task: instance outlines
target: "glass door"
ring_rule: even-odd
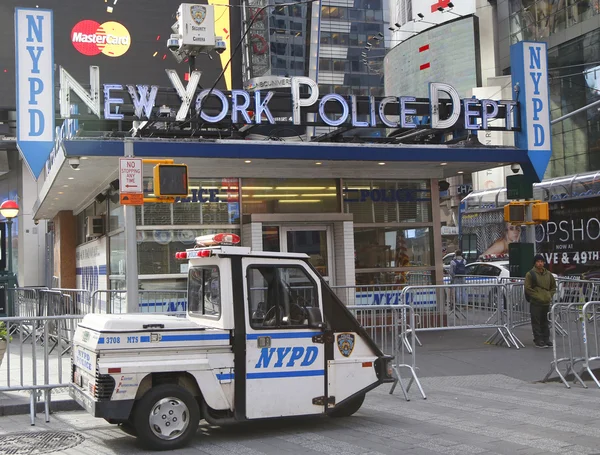
[[[305,253],[310,257],[309,261],[330,285],[333,284],[330,278],[334,276],[333,265],[333,261],[332,234],[330,226],[282,226],[280,229],[280,251],[284,252]]]

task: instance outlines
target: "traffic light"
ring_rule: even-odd
[[[549,204],[546,202],[540,202],[532,204],[532,222],[545,222],[549,221]]]
[[[157,164],[154,168],[154,194],[158,197],[187,197],[189,193],[188,188],[188,169],[186,164]]]
[[[512,202],[504,206],[504,220],[507,222],[517,224],[521,223],[525,223],[526,217],[526,210],[527,204],[520,202]]]

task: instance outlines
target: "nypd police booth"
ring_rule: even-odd
[[[538,182],[542,179],[551,154],[551,137],[546,44],[534,42],[515,43],[511,56],[513,100],[465,99],[444,80],[429,84],[429,98],[419,98],[400,92],[383,98],[320,93],[317,83],[307,77],[292,77],[288,87],[259,90],[217,90],[213,80],[203,80],[201,68],[184,81],[175,70],[167,70],[165,87],[146,84],[143,74],[125,84],[115,82],[116,77],[99,66],[90,66],[89,79],[73,78],[67,65],[54,69],[52,11],[37,9],[16,9],[18,88],[18,146],[39,184],[33,218],[53,220],[55,249],[60,244],[61,261],[55,261],[54,274],[65,288],[125,289],[132,274],[139,280],[140,289],[185,289],[186,266],[175,260],[175,253],[190,247],[197,236],[225,232],[240,234],[242,245],[263,251],[303,252],[330,285],[343,286],[410,283],[411,277],[419,277],[419,284],[443,282],[439,181],[461,173],[469,173],[509,163],[517,163]],[[130,192],[120,173],[120,158],[143,158],[139,191],[147,200],[154,196],[152,160],[168,159],[188,165],[189,194],[178,197],[171,203],[147,202],[142,205],[127,205],[122,197]],[[515,147],[484,146],[475,139],[477,130],[501,130],[515,135]],[[422,143],[406,143],[395,133],[428,130]],[[329,127],[330,133],[314,136],[314,127]]]

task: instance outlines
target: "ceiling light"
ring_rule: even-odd
[[[57,193],[60,195],[64,194],[64,192],[60,191]]]
[[[319,199],[315,199],[311,200],[307,199],[308,200],[283,200],[278,202],[281,203],[314,203],[323,202]]]
[[[259,194],[257,195],[252,195],[253,198],[260,198],[258,197],[267,198],[271,198],[290,197],[297,197],[300,195],[298,194]]]
[[[57,197],[55,198],[53,199],[55,200],[59,200],[59,198]]]
[[[89,159],[89,157],[80,157],[81,160],[85,160]]]
[[[457,173],[459,174],[463,174],[465,172],[463,171],[458,171]]]
[[[302,194],[299,196],[304,197],[334,197],[338,195],[335,193],[308,193],[306,194]]]
[[[253,161],[249,160],[246,160],[243,162],[247,163],[251,163]]]
[[[70,185],[65,185],[67,184],[63,185],[63,188],[66,188]]]
[[[322,162],[316,162],[315,165],[322,165]]]
[[[441,166],[445,166],[449,163],[445,162],[440,163]]]
[[[68,177],[69,180],[73,180],[75,178],[73,177]]]
[[[382,166],[386,164],[385,162],[379,162],[378,165]]]
[[[298,190],[302,191],[317,190],[324,190],[327,188],[325,187],[316,187],[303,186],[299,187],[276,187],[277,190]]]

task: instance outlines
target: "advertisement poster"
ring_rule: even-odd
[[[600,198],[550,203],[550,220],[536,227],[536,252],[544,256],[549,270],[559,275],[585,276],[587,278],[600,278]],[[502,210],[493,210],[486,212],[464,214],[461,219],[462,231],[462,249],[476,253],[469,259],[474,260],[477,256],[492,254],[499,255],[508,253],[508,244],[515,242],[525,242],[525,229],[518,226],[512,226],[504,222]]]

